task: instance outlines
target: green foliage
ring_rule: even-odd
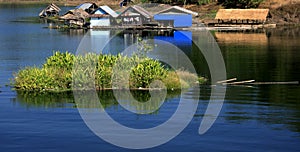
[[[67,70],[71,70],[73,66],[74,60],[74,55],[68,52],[63,53],[56,51],[53,56],[49,57],[46,61],[46,63],[42,66],[45,68],[53,67],[66,69]]]
[[[91,81],[91,78],[95,78],[95,74],[97,62],[98,58],[96,54],[88,53],[88,54],[77,56],[76,55],[74,68],[72,72],[73,76],[73,80],[75,78],[76,83],[73,83],[73,87],[77,89],[79,88],[84,89],[93,89],[95,86],[95,81]]]
[[[226,8],[257,8],[262,1],[263,3],[263,0],[219,0],[218,2],[223,4]]]
[[[70,90],[73,88],[87,90],[96,88],[101,90],[104,89],[109,89],[113,88],[113,83],[121,84],[121,88],[125,87],[136,88],[149,88],[151,83],[157,80],[163,81],[168,89],[179,89],[183,86],[185,88],[192,86],[198,80],[197,76],[186,71],[176,71],[176,72],[167,70],[159,61],[144,57],[140,57],[136,55],[132,57],[123,56],[119,55],[115,56],[111,55],[99,55],[90,53],[79,56],[75,56],[67,52],[65,53],[55,52],[54,55],[48,58],[42,68],[32,67],[28,67],[19,71],[19,72],[15,74],[14,85],[17,90],[34,91],[63,91]],[[77,82],[72,83],[74,79]]]
[[[211,0],[198,0],[198,5],[203,5],[207,4],[211,2]]]
[[[95,73],[96,80],[96,84],[99,88],[100,89],[107,88],[111,88],[112,80],[111,78],[112,74],[112,68],[117,59],[117,56],[107,55],[99,55],[99,58],[97,63],[96,74]]]
[[[145,58],[135,67],[132,70],[130,77],[131,86],[137,88],[141,87],[144,88],[148,88],[151,82],[155,80],[161,80],[165,78],[167,73],[167,71],[161,64],[161,63],[155,60],[149,58]]]
[[[41,68],[32,67],[34,68],[26,68],[18,72],[15,78],[15,87],[20,90],[37,91],[54,90],[52,91],[59,90],[66,90],[70,88],[71,87],[72,77],[71,73],[59,68],[45,68],[39,69]]]
[[[140,0],[141,3],[148,3],[150,1],[148,0]]]

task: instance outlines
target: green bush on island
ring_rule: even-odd
[[[124,84],[121,88],[127,85],[132,89],[139,88],[149,88],[151,83],[155,80],[161,80],[168,89],[181,89],[181,87],[187,88],[197,83],[201,83],[205,82],[205,79],[196,75],[183,70],[175,71],[165,68],[159,61],[146,57],[140,57],[136,55],[130,57],[118,55],[105,55],[101,54],[99,55],[90,53],[83,55],[76,56],[68,52],[63,53],[59,52],[55,52],[54,55],[49,57],[41,68],[35,67],[27,67],[17,72],[14,79],[14,86],[17,90],[36,91],[67,91],[73,89],[73,87],[86,89],[84,87],[89,88],[94,87],[100,90],[115,88],[113,84]],[[124,69],[129,71],[130,75],[123,74]],[[76,83],[71,82],[75,76],[76,78]],[[95,78],[95,81],[91,82],[91,78]]]

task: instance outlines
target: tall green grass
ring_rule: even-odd
[[[14,76],[15,76],[13,84],[17,90],[34,91],[67,91],[76,88],[88,89],[89,88],[95,88],[99,90],[110,89],[115,88],[114,84],[118,84],[119,89],[128,86],[132,89],[143,88],[149,88],[151,83],[155,80],[160,80],[169,89],[176,89],[187,88],[199,82],[205,82],[204,78],[199,79],[197,75],[182,70],[178,71],[172,71],[166,68],[158,61],[150,58],[137,56],[137,55],[130,57],[118,55],[115,56],[111,55],[106,55],[100,54],[100,55],[89,53],[85,55],[76,56],[68,52],[63,53],[59,52],[55,52],[53,55],[46,59],[46,61],[41,68],[35,67],[27,67],[18,71]],[[76,76],[76,84],[72,81]],[[125,71],[129,72],[126,77]]]

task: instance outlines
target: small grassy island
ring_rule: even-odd
[[[37,91],[35,92],[49,91],[60,92],[72,90],[75,84],[72,82],[74,75],[79,83],[75,83],[77,87],[92,86],[98,90],[115,89],[113,81],[118,81],[122,82],[122,74],[119,72],[112,72],[116,69],[126,69],[130,71],[129,77],[126,81],[129,79],[129,89],[147,89],[154,80],[159,80],[164,84],[167,89],[174,90],[184,88],[188,88],[198,83],[203,84],[207,79],[198,76],[187,71],[181,70],[175,71],[167,68],[159,61],[146,57],[139,57],[137,54],[130,57],[118,55],[105,55],[101,54],[99,55],[90,53],[83,55],[76,56],[68,52],[63,53],[59,52],[55,52],[54,55],[46,59],[46,61],[41,68],[35,67],[27,67],[17,72],[14,76],[15,76],[13,84],[16,90],[27,91]],[[93,63],[94,66],[84,65],[86,63]],[[91,83],[90,80],[91,78],[95,78],[95,82]],[[74,66],[75,62],[83,66]],[[118,80],[113,78],[118,74]],[[116,61],[118,66],[114,67]],[[123,88],[115,88],[119,90]],[[75,73],[73,68],[76,68]]]

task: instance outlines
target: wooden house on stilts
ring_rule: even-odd
[[[99,27],[106,27],[111,26],[111,24],[115,23],[115,18],[118,17],[118,14],[109,7],[107,6],[101,6],[93,12],[90,16],[90,28]]]
[[[59,16],[59,13],[61,10],[58,6],[53,3],[52,3],[49,5],[39,13],[39,17],[43,17],[41,18],[46,17],[55,16]]]
[[[85,11],[81,9],[73,9],[75,10],[71,10],[67,12],[67,13],[60,17],[60,19],[62,19],[66,22],[64,23],[70,26],[75,25],[81,27],[85,26],[85,24],[86,24],[89,17],[89,14]]]
[[[153,16],[147,11],[143,8],[139,6],[135,5],[133,6],[131,6],[124,10],[124,11],[117,17],[121,19],[121,22],[122,26],[141,26],[150,24],[152,22]]]
[[[194,12],[178,6],[172,6],[155,14],[154,16],[154,20],[156,20],[162,28],[163,27],[191,27],[192,25],[192,18],[198,16],[198,13]]]

